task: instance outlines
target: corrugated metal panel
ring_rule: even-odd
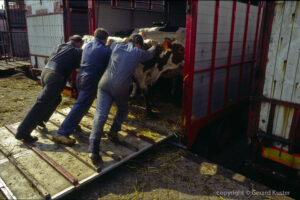
[[[39,1],[31,0],[25,0],[25,4],[27,9],[27,18],[26,16],[27,25],[29,49],[31,56],[31,62],[33,66],[43,69],[47,61],[46,56],[50,56],[51,53],[55,46],[60,44],[64,42],[64,23],[61,5],[62,5],[62,0],[53,0],[49,1],[43,0]],[[38,60],[36,64],[36,59]]]
[[[197,30],[196,42],[195,59],[195,70],[205,69],[210,67],[211,65],[211,51],[213,39],[214,18],[214,14],[215,2],[213,1],[202,1],[198,2],[198,9]]]
[[[199,118],[203,117],[207,114],[208,100],[207,102],[208,97],[209,85],[210,72],[202,72],[204,73],[195,74],[194,79],[194,91],[198,91],[193,93],[193,99],[192,108],[193,106],[192,115],[192,120],[195,120]]]
[[[210,81],[210,77],[200,79],[195,77],[198,76],[203,77],[197,74],[205,74],[210,76],[211,72],[213,53],[212,54],[213,44],[213,39],[215,28],[215,17],[216,1],[198,1],[197,26],[196,44],[195,57],[195,74],[193,89],[193,108],[192,115],[195,116],[194,120],[204,116],[203,110],[198,109],[206,106],[203,105],[199,106],[200,103],[207,105],[208,97],[209,94],[203,94],[203,90],[207,93]],[[234,1],[220,1],[219,6],[216,39],[215,64],[214,76],[212,84],[212,93],[211,112],[217,111],[223,108],[224,104],[225,86],[227,69],[222,67],[228,65],[228,57],[230,42],[232,16]],[[252,59],[258,12],[258,5],[251,5],[249,11],[248,26],[247,37],[245,41],[245,56],[242,58],[245,34],[244,35],[248,4],[239,2],[237,2],[236,7],[231,59],[232,64],[244,62]],[[250,79],[250,75],[252,63],[245,63],[242,65],[241,80],[240,75],[241,64],[234,65],[230,67],[229,86],[228,94],[227,98],[229,103],[235,102],[238,98],[242,98],[248,95],[248,91]],[[239,82],[240,80],[240,96],[238,96]],[[202,93],[201,97],[197,94]],[[206,101],[202,99],[206,97]],[[220,67],[223,69],[218,69]]]
[[[164,12],[154,12],[146,10],[136,10],[124,9],[112,8],[110,4],[102,2],[97,1],[95,2],[96,24],[98,27],[102,27],[108,30],[112,34],[116,33],[114,32],[133,30],[134,28],[151,27],[154,21],[159,22],[164,21]],[[118,7],[120,2],[122,1],[118,1]],[[127,2],[123,2],[124,5]]]
[[[30,52],[30,54],[41,55],[46,56],[50,56],[51,53],[54,47],[64,42],[63,14],[57,14],[55,15],[51,15],[32,17],[27,18],[28,36]],[[43,68],[45,64],[43,64],[38,66],[39,68]]]
[[[50,0],[52,1],[46,0],[41,0],[39,1],[35,0],[25,0],[25,3],[26,7],[31,7],[31,15],[41,14],[41,12],[45,12],[47,9],[47,13],[55,13],[55,3],[60,3],[63,1],[59,0]]]
[[[240,65],[235,65],[230,68],[230,76],[228,92],[228,102],[231,103],[235,102],[236,101],[238,97],[237,95],[238,85],[239,73]]]
[[[300,34],[300,3],[295,1],[280,2],[276,2],[275,10],[268,55],[268,62],[266,68],[264,87],[263,94],[267,98],[280,100],[300,104],[300,89],[299,85],[300,79],[300,58],[299,54],[300,40],[299,36]],[[273,119],[273,125],[272,134],[288,139],[294,113],[294,109],[286,106],[277,105],[275,109],[275,114]],[[269,121],[271,103],[262,103],[260,112],[259,129],[266,132]]]

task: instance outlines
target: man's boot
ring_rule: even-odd
[[[100,172],[102,168],[103,164],[103,161],[100,155],[99,154],[100,148],[99,150],[100,140],[98,140],[90,139],[89,149],[88,147],[88,149],[90,153],[89,156],[91,158],[92,162],[96,168],[98,173],[99,172]]]
[[[120,141],[118,137],[118,131],[110,130],[107,134],[108,139],[115,143],[118,143],[116,144],[120,143]]]
[[[48,130],[45,123],[43,122],[39,122],[37,126],[37,128],[41,133],[46,134],[48,133]]]
[[[75,132],[80,133],[82,130],[81,126],[79,125],[77,125],[74,130]]]
[[[56,133],[56,135],[53,135],[52,138],[54,141],[59,143],[71,146],[75,144],[76,142],[76,140],[72,138],[68,137],[65,136],[60,134]]]
[[[29,135],[31,134],[27,135],[22,135],[18,133],[17,133],[15,137],[17,140],[22,140],[27,143],[33,143],[37,141],[38,139],[37,137],[33,136]]]

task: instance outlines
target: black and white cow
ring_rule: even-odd
[[[129,96],[134,97],[138,88],[144,96],[147,112],[150,116],[152,113],[152,109],[150,101],[151,97],[149,92],[149,88],[153,86],[161,76],[167,76],[171,77],[175,75],[173,74],[182,75],[183,68],[184,62],[184,47],[182,44],[176,43],[176,40],[174,39],[165,38],[161,44],[156,47],[154,57],[150,60],[146,62],[139,64],[135,70],[133,78],[134,80],[132,94]],[[108,40],[112,40],[116,42],[125,42],[127,38],[113,37],[109,36]],[[94,37],[90,35],[83,36],[84,44],[94,39]],[[143,49],[146,50],[152,46],[149,43],[150,39],[145,39]]]
[[[137,89],[139,89],[145,98],[145,102],[147,110],[147,114],[151,114],[151,110],[152,110],[150,101],[151,97],[149,91],[150,87],[151,87],[157,82],[160,77],[165,77],[172,78],[178,75],[182,75],[184,63],[184,48],[181,44],[172,43],[166,40],[163,44],[159,45],[156,49],[155,56],[150,60],[146,62],[139,64],[135,70],[134,75],[134,81],[133,88],[132,92],[130,96],[133,97],[135,96]],[[175,93],[172,90],[171,93]]]

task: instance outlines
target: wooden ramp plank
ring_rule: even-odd
[[[92,167],[93,169],[89,175],[86,175],[84,178],[93,174],[96,172],[96,169],[92,163],[90,158],[87,156],[89,156],[88,147],[88,142],[84,139],[81,138],[83,137],[75,137],[77,141],[76,144],[71,147],[70,147],[63,145],[66,150],[69,151],[70,151],[80,158],[84,163],[87,163],[87,165]],[[104,166],[110,165],[116,162],[111,157],[104,155],[102,155],[103,160],[104,162]],[[47,123],[47,127],[48,131],[52,134],[55,134],[56,129],[57,131],[57,126],[54,125],[50,123]],[[80,177],[79,181],[82,180]]]
[[[1,145],[10,152],[11,155],[14,155],[23,152],[27,151],[28,149],[22,142],[15,139],[14,137],[6,128],[2,127],[0,129],[0,133],[1,137],[0,144]]]
[[[9,188],[9,189],[16,198],[17,199],[41,199],[42,197],[30,184],[30,182],[18,171],[14,165],[9,162],[4,162],[6,163],[0,164],[0,176],[3,181]],[[4,155],[0,153],[0,155],[2,155],[3,156]]]
[[[25,153],[20,156],[15,158],[16,162],[32,175],[33,178],[43,185],[44,188],[49,192],[51,196],[59,192],[64,188],[74,187],[64,178],[56,171],[52,168],[43,160],[37,155],[34,152],[30,151],[30,153]],[[16,140],[13,135],[14,134],[9,133],[11,134],[5,136],[8,137],[5,141],[9,141],[9,145],[5,146],[6,150],[11,151],[15,156],[16,152],[20,153],[20,150],[22,147],[23,151],[28,151],[28,149],[25,145],[20,143],[20,141]],[[1,130],[1,135],[7,134],[7,133],[2,127]],[[18,124],[14,124],[14,128],[18,126]],[[13,148],[12,144],[16,144]]]
[[[50,194],[52,196],[58,193],[62,190],[68,188],[76,188],[70,183],[48,164],[37,155],[33,153],[34,154],[27,154],[21,157],[17,158],[17,161],[22,165],[32,174],[34,178],[40,182]]]
[[[140,134],[146,137],[149,136],[157,142],[161,140],[162,139],[164,139],[167,134],[165,133],[166,127],[166,125],[170,125],[165,121],[161,120],[141,120],[144,119],[141,115],[145,116],[144,115],[144,113],[139,113],[135,112],[130,109],[128,117],[122,125],[122,128],[125,129],[137,131]],[[108,117],[108,123],[111,124],[114,117],[114,115],[116,111],[114,107],[113,107]],[[92,115],[95,111],[95,107],[91,107],[89,111]],[[171,132],[175,132],[178,127],[173,126],[169,126],[175,128],[174,130],[168,130]]]
[[[122,157],[125,157],[130,154],[133,153],[133,150],[128,148],[121,145],[116,145],[111,142],[111,141],[104,137],[102,137],[101,141],[100,148],[105,151],[111,151],[116,154]],[[84,140],[86,147],[86,151],[88,148],[88,138],[91,130],[86,128],[83,126],[81,126],[84,131],[82,134],[80,134],[84,139],[85,137],[85,142]],[[56,121],[57,124],[60,125],[64,119],[64,118],[65,117],[58,113],[54,113],[52,117],[51,116],[51,120]],[[59,127],[56,127],[56,131],[58,128]],[[82,121],[81,124],[79,125],[82,125]],[[88,119],[89,118],[85,119],[88,120]],[[83,140],[82,138],[81,140]]]
[[[149,145],[149,143],[145,142],[140,139],[130,135],[124,132],[120,131],[119,134],[119,140],[129,147],[132,150],[137,150],[144,147],[145,145]],[[84,126],[87,126],[91,131],[92,125],[92,119],[86,116],[84,116],[80,123],[80,124],[84,124]],[[66,117],[58,113],[58,115],[55,115],[54,119],[55,119],[57,123],[61,124],[65,118]],[[110,127],[107,123],[104,127],[104,132],[109,132],[110,128]],[[107,121],[111,123],[112,123],[112,115],[110,115]],[[101,144],[105,142],[107,138],[103,137],[102,137]],[[70,110],[70,108],[65,108],[67,109],[62,109],[65,110]],[[61,111],[64,112],[66,111]]]
[[[35,143],[36,147],[37,147],[41,150],[49,157],[58,164],[65,170],[70,173],[73,177],[80,181],[81,180],[94,173],[95,171],[88,168],[85,164],[81,162],[73,156],[65,149],[63,148],[59,145],[38,132],[38,131],[34,130],[31,134],[38,137],[39,138],[38,142]],[[11,127],[16,128],[17,128],[18,124],[16,124]],[[81,149],[81,150],[85,151],[87,155],[87,149]],[[76,149],[79,151],[80,149]]]

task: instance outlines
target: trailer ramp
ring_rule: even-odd
[[[32,135],[38,136],[39,140],[33,144],[27,144],[15,139],[14,135],[19,123],[4,126],[0,128],[0,188],[3,194],[9,199],[58,199],[79,188],[83,185],[106,173],[171,136],[171,134],[180,130],[175,124],[171,125],[170,120],[166,121],[164,117],[160,117],[160,120],[144,120],[143,116],[144,112],[143,108],[131,105],[128,118],[122,126],[122,130],[119,132],[120,144],[116,144],[112,142],[104,136],[101,141],[101,153],[104,163],[102,171],[98,173],[88,157],[88,149],[89,133],[91,132],[93,117],[95,110],[93,105],[89,111],[80,122],[81,130],[74,133],[73,136],[77,141],[75,145],[71,147],[55,143],[51,138],[71,109],[70,107],[55,111],[47,124],[48,132],[38,128],[32,132]],[[108,131],[116,111],[115,105],[111,110],[106,124],[103,130]]]
[[[10,59],[6,60],[1,60],[0,58],[0,72],[5,71],[21,68],[28,67],[30,66],[30,62],[26,60],[25,61],[21,61],[11,60]]]

